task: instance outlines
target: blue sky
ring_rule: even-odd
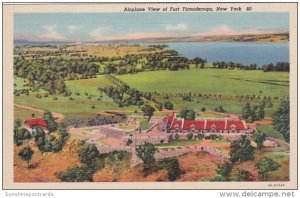
[[[119,39],[151,38],[160,37],[185,36],[229,35],[252,33],[255,34],[263,33],[288,31],[289,27],[289,17],[288,13],[258,13],[252,12],[247,13],[242,13],[17,13],[14,17],[14,29],[15,39],[55,41],[89,41],[98,40],[96,41]]]

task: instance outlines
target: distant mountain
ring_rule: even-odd
[[[14,46],[19,45],[57,45],[70,44],[74,44],[74,42],[66,41],[43,41],[45,42],[41,41],[37,41],[21,40],[14,40]]]
[[[254,34],[234,35],[214,36],[205,36],[185,37],[168,38],[152,39],[152,41],[148,40],[151,42],[167,42],[165,43],[172,42],[288,42],[289,40],[289,33],[277,33],[275,34]]]
[[[31,41],[26,40],[14,40],[14,45],[30,45],[36,43]]]
[[[248,34],[238,35],[210,36],[206,36],[174,37],[152,38],[135,39],[127,40],[120,40],[94,41],[87,41],[79,44],[96,44],[94,43],[102,44],[117,43],[115,44],[138,43],[160,43],[183,42],[289,42],[289,33],[271,33],[269,34]],[[66,41],[46,41],[44,42],[38,41],[18,40],[14,40],[14,45],[56,45],[71,44],[75,44],[78,42]]]
[[[139,42],[144,43],[142,42],[149,43],[161,43],[182,42],[288,42],[289,40],[289,33],[271,33],[269,34],[253,34],[235,35],[213,36],[199,36],[174,37],[152,38],[137,39],[125,40],[116,40],[104,41],[88,42],[91,43],[130,43]]]

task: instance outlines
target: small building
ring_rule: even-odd
[[[38,127],[43,129],[46,132],[44,133],[48,133],[47,123],[44,119],[40,118],[31,118],[33,119],[29,119],[24,122],[24,124],[25,124],[27,128],[30,132],[31,133],[38,128]]]

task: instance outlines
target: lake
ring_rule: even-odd
[[[168,44],[169,48],[177,51],[182,55],[190,59],[197,57],[205,58],[209,64],[210,63],[216,61],[229,61],[236,62],[249,65],[254,63],[260,66],[264,64],[273,63],[273,64],[280,61],[289,62],[289,43],[262,43],[254,42],[250,43],[240,42],[178,42],[174,43],[160,43],[163,44]]]

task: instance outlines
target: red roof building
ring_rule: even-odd
[[[32,118],[34,119],[29,119],[24,122],[25,124],[26,125],[31,128],[39,127],[46,128],[47,128],[47,124],[46,121],[41,118]]]
[[[227,121],[223,120],[207,120],[206,127],[205,129],[210,130],[223,130],[227,129],[225,127],[225,122]]]
[[[205,121],[195,120],[184,120],[184,123],[182,129],[187,130],[203,130],[205,126]]]
[[[226,129],[229,130],[243,130],[247,128],[246,124],[242,121],[230,120],[228,120],[227,123]]]
[[[183,120],[179,120],[175,118],[172,122],[171,124],[171,128],[175,129],[176,128],[181,129],[182,128]]]
[[[168,117],[164,118],[163,121],[165,123],[169,123],[170,125],[170,129],[173,130],[184,130],[191,131],[198,130],[196,131],[204,130],[211,131],[209,130],[214,130],[218,131],[222,130],[238,130],[236,131],[242,130],[246,130],[247,128],[246,124],[244,121],[240,120],[236,120],[218,119],[214,119],[210,120],[206,119],[200,120],[191,120],[177,119],[175,114],[173,113]]]

